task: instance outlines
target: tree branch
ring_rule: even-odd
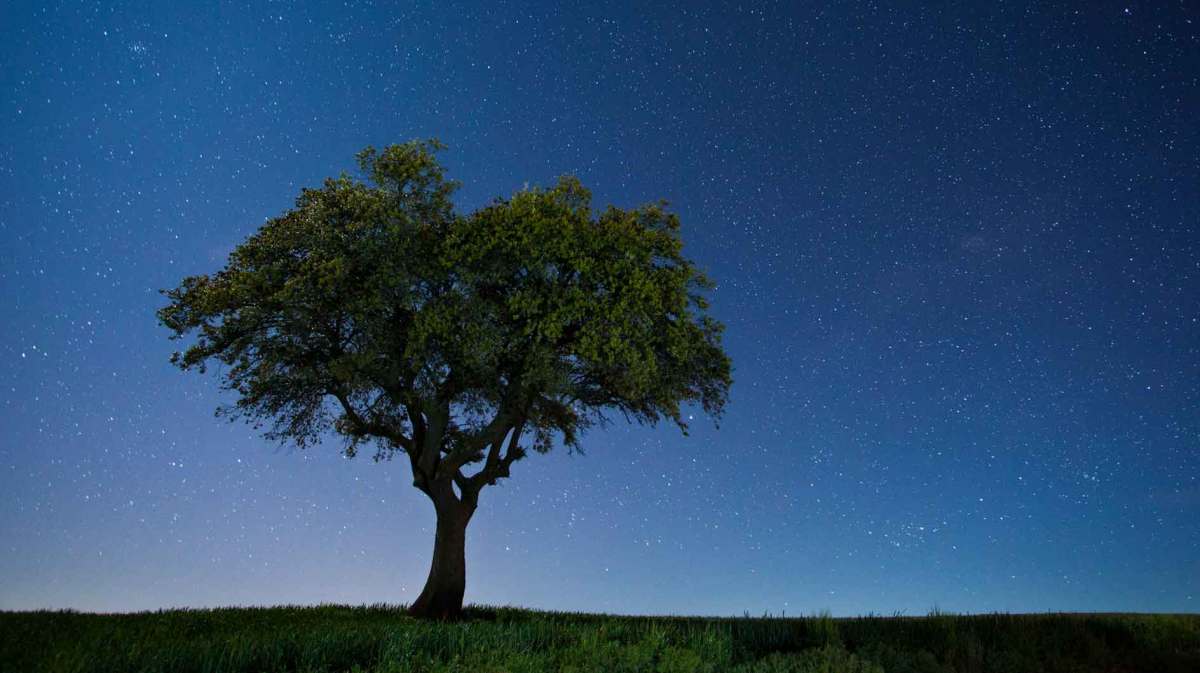
[[[449,399],[438,398],[425,404],[425,408],[427,423],[424,440],[419,447],[420,454],[417,463],[423,477],[429,480],[434,479],[437,475],[437,467],[440,460],[442,445],[450,419]]]
[[[411,440],[402,433],[375,420],[367,420],[355,409],[344,391],[339,389],[327,391],[337,399],[344,411],[346,417],[350,422],[352,430],[356,436],[372,436],[388,440],[403,448],[407,451],[411,451],[413,445]]]
[[[477,432],[465,436],[464,445],[457,447],[455,451],[446,455],[438,465],[439,476],[456,475],[464,465],[484,459],[483,450],[488,447],[503,442],[513,425],[514,417],[507,411],[501,408],[489,424]]]
[[[525,423],[523,418],[512,427],[511,434],[507,433],[498,437],[491,443],[484,467],[470,478],[463,476],[459,485],[464,494],[470,492],[475,498],[483,486],[494,484],[498,479],[509,477],[511,464],[525,456],[525,450],[518,445]],[[502,457],[500,451],[504,444],[505,434],[509,439],[508,445]]]
[[[423,446],[427,428],[424,417],[418,405],[410,401],[404,401],[404,407],[406,412],[413,427],[413,443],[415,448]],[[419,450],[414,453],[420,454]]]

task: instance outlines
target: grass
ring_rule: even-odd
[[[0,672],[40,672],[330,672],[385,673],[405,671],[440,672],[621,672],[852,673],[1033,672],[1037,671],[1193,673],[1200,670],[1200,615],[1052,614],[932,615],[925,617],[691,618],[614,616],[539,612],[507,608],[472,607],[463,622],[426,623],[406,617],[399,606],[365,607],[332,606],[177,610],[129,614],[91,614],[68,611],[0,612]]]

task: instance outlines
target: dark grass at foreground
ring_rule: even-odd
[[[463,622],[439,623],[412,620],[398,606],[320,606],[166,611],[130,614],[91,614],[72,612],[0,612],[0,670],[7,672],[201,672],[352,671],[507,672],[734,671],[741,673],[827,672],[856,673],[1095,671],[1200,672],[1200,615],[1057,614],[831,618],[751,618],[626,617],[473,607]]]

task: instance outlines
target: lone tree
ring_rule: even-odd
[[[456,187],[437,160],[438,141],[418,141],[357,154],[365,181],[346,176],[327,179],[320,189],[303,189],[293,208],[266,223],[232,252],[224,268],[212,275],[190,276],[165,294],[170,303],[156,313],[175,340],[195,332],[195,341],[171,360],[183,370],[200,370],[212,359],[224,364],[222,384],[237,400],[216,413],[264,425],[267,438],[308,446],[332,429],[344,439],[348,457],[369,445],[378,461],[400,453],[409,458],[414,486],[432,500],[437,520],[432,562],[425,588],[409,610],[416,616],[450,618],[460,614],[465,586],[465,531],[484,487],[510,475],[511,466],[532,450],[546,453],[556,441],[576,449],[581,431],[616,413],[648,425],[667,418],[687,433],[680,404],[695,403],[716,419],[727,401],[731,367],[720,343],[722,325],[705,314],[708,280],[682,252],[678,218],[659,205],[592,212],[589,193],[575,178],[563,177],[550,189],[527,189],[466,215],[456,214],[450,199]]]

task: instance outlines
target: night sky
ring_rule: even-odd
[[[633,206],[665,197],[682,219],[686,252],[719,283],[711,297],[735,370],[731,401],[719,430],[697,415],[691,433],[614,424],[584,436],[585,455],[534,455],[514,466],[512,479],[485,491],[468,534],[468,602],[617,613],[776,614],[959,611],[1200,611],[1200,10],[1184,1],[1148,3],[942,3],[614,4],[286,3],[3,3],[0,16],[0,550],[0,609],[64,608],[111,611],[218,605],[411,602],[421,590],[433,545],[433,506],[412,486],[407,463],[340,458],[337,439],[303,451],[265,441],[250,427],[215,418],[219,376],[180,373],[167,362],[176,345],[153,314],[182,276],[218,270],[232,247],[326,176],[353,169],[357,149],[438,136],[463,211],[569,172],[593,189],[597,205]]]

